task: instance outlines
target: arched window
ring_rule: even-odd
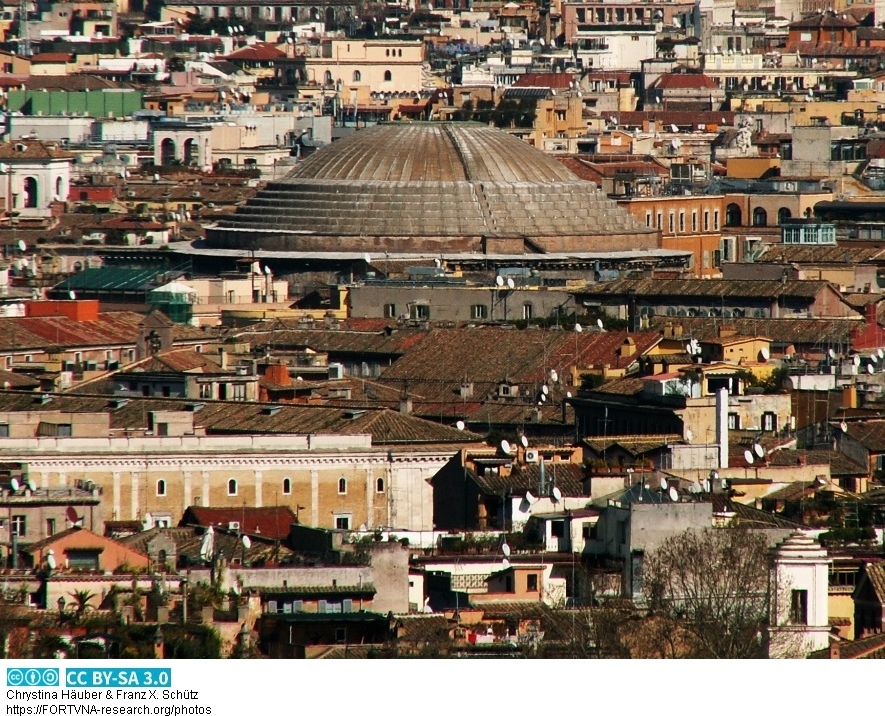
[[[753,226],[762,227],[767,225],[767,214],[766,210],[760,207],[756,207],[753,212]]]
[[[156,482],[156,496],[165,496],[167,493],[167,489],[166,480],[161,479]]]
[[[400,49],[398,49],[398,57],[402,57],[402,50]]]
[[[332,74],[330,70],[327,70],[324,75],[324,84],[329,85],[333,83],[333,78]]]
[[[384,82],[388,82],[392,81],[392,73],[390,70],[386,70],[384,74]]]
[[[338,494],[347,494],[347,483],[346,479],[342,477],[338,481]]]
[[[168,138],[163,139],[160,146],[160,165],[170,165],[176,160],[176,145],[174,139]]]
[[[384,479],[379,477],[376,481],[376,492],[381,493],[385,492],[384,491]]]
[[[353,72],[353,77],[352,81],[355,82],[360,82],[361,80],[361,73],[358,69]]]
[[[732,203],[727,206],[725,216],[725,225],[732,227],[741,225],[742,221],[742,213],[740,207],[736,204]]]
[[[37,208],[39,201],[38,183],[35,177],[26,177],[23,182],[24,192],[24,208]]]
[[[387,57],[391,56],[390,55],[390,49],[386,49],[385,52]]]
[[[282,491],[285,496],[291,494],[291,482],[290,478],[284,478],[282,485]]]
[[[787,207],[783,207],[778,210],[778,225],[783,224],[785,220],[791,218],[791,212]]]
[[[63,180],[61,177],[57,177],[55,187],[55,201],[63,201],[65,197],[63,193]]]
[[[234,479],[229,479],[227,486],[227,492],[229,496],[237,496],[237,481]]]

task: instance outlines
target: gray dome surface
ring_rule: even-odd
[[[657,232],[643,225],[597,190],[594,184],[579,179],[559,162],[509,134],[484,125],[443,123],[401,123],[380,125],[354,133],[313,154],[282,180],[272,183],[206,233],[210,246],[301,251],[381,250],[399,252],[487,251],[509,253],[559,251],[620,250],[657,247]]]

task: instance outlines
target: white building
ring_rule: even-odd
[[[622,26],[601,25],[581,27],[576,34],[576,55],[585,70],[640,70],[642,61],[656,56],[656,32],[652,26]]]
[[[771,624],[769,628],[769,656],[776,658],[804,658],[809,652],[829,647],[828,598],[830,560],[825,549],[814,539],[801,531],[796,531],[775,548],[773,555],[771,601]]]
[[[71,169],[74,155],[58,148],[55,144],[34,140],[18,139],[0,146],[0,178],[6,208],[15,215],[25,218],[36,218],[50,215],[52,202],[64,202],[69,192]]]

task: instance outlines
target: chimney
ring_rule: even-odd
[[[683,325],[676,325],[672,327],[672,337],[677,339],[683,336]]]
[[[400,397],[399,412],[404,415],[408,415],[412,413],[412,401],[411,397],[407,395],[404,395]]]
[[[266,367],[264,376],[269,381],[281,386],[292,386],[292,380],[287,365],[280,363],[273,363]]]
[[[797,464],[800,466],[806,466],[807,464],[807,456],[805,455],[799,455],[797,458]]]
[[[842,399],[841,408],[854,409],[858,408],[857,393],[857,389],[853,386],[845,386],[842,391]]]
[[[627,337],[618,349],[618,353],[620,357],[628,357],[634,355],[636,351],[636,346],[635,342],[631,337]]]
[[[226,349],[222,347],[219,347],[218,352],[219,364],[222,369],[227,369],[228,365],[228,355]]]
[[[830,659],[840,659],[840,642],[833,642],[830,646],[829,655]]]

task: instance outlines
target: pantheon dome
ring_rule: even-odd
[[[207,230],[207,244],[216,248],[303,252],[385,251],[391,253],[530,253],[618,251],[658,247],[658,233],[642,224],[596,189],[594,184],[579,179],[559,162],[503,131],[480,124],[434,123],[391,123],[359,131],[314,153],[283,179],[270,183],[248,202]]]

